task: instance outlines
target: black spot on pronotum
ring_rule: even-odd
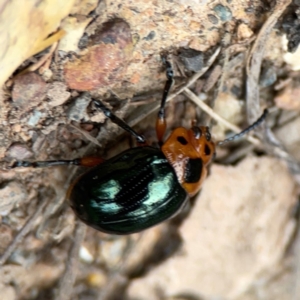
[[[208,156],[211,154],[211,150],[207,144],[206,143],[204,151],[206,156],[207,154]]]
[[[183,145],[187,145],[188,143],[188,141],[182,136],[178,136],[177,139],[177,141]]]
[[[203,164],[201,158],[197,158],[195,159],[189,159],[186,165],[185,170],[184,179],[186,183],[195,183],[199,181],[201,176]]]

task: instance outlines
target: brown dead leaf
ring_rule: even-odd
[[[26,59],[38,52],[46,48],[59,39],[62,35],[62,31],[56,36],[47,38],[51,33],[55,32],[58,28],[62,19],[68,15],[73,5],[75,0],[68,0],[64,1],[56,0],[45,0],[37,2],[29,2],[20,9],[20,4],[24,2],[17,0],[3,2],[1,8],[0,33],[0,41],[1,45],[0,54],[0,63],[1,67],[0,78],[0,84],[1,86],[18,66]]]

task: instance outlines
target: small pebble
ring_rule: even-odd
[[[54,107],[57,106],[64,104],[70,97],[71,93],[66,90],[66,86],[64,83],[60,82],[54,82],[50,84],[49,85],[47,95],[50,101],[49,102],[50,105]]]
[[[7,152],[7,155],[8,157],[20,160],[25,160],[32,157],[33,156],[33,152],[26,146],[20,143],[15,143],[11,145]]]
[[[214,10],[218,16],[221,20],[221,21],[226,22],[231,20],[232,18],[232,13],[229,8],[220,4],[219,4],[214,7]]]
[[[78,122],[85,121],[89,120],[89,116],[87,114],[86,110],[90,102],[90,98],[85,94],[82,94],[72,102],[67,112],[67,116],[70,120]]]

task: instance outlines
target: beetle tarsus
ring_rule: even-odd
[[[41,161],[32,161],[34,162],[26,161],[16,161],[8,167],[8,169],[10,169],[22,167],[26,168],[28,167],[39,168],[55,166],[66,165],[75,165],[80,166],[81,164],[81,159],[75,159],[71,160],[61,160]]]

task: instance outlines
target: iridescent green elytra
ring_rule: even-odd
[[[68,196],[68,200],[76,215],[84,222],[88,225],[98,230],[109,233],[118,234],[128,234],[141,231],[157,224],[171,217],[179,211],[184,204],[187,197],[187,193],[179,183],[174,170],[165,157],[161,150],[147,146],[129,149],[95,167],[80,177],[70,189]]]

